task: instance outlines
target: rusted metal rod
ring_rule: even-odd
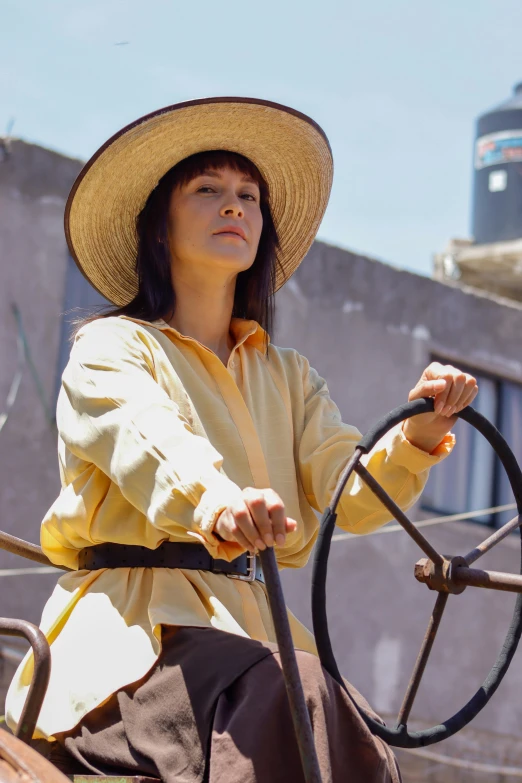
[[[400,709],[397,721],[397,728],[406,726],[423,674],[437,634],[449,594],[440,592],[437,597],[431,617],[413,670],[403,702]]]
[[[362,464],[359,463],[355,465],[354,470],[369,487],[404,529],[417,544],[430,560],[437,564],[442,565],[444,558],[433,547],[386,492],[376,480]]]
[[[0,531],[0,549],[4,550],[17,555],[44,565],[67,570],[60,566],[55,566],[46,556],[39,545],[28,542],[4,532]]]
[[[445,558],[442,569],[434,565],[432,561],[426,559],[422,559],[416,563],[414,573],[417,580],[427,585],[430,589],[443,593],[450,593],[459,594],[468,586],[518,593],[522,593],[522,575],[501,572],[481,570],[467,567],[463,557],[455,557],[450,560]]]
[[[522,575],[517,575],[500,572],[482,570],[463,567],[455,568],[452,575],[452,581],[458,585],[478,587],[517,593],[522,593]]]
[[[19,721],[16,733],[17,737],[26,743],[30,743],[43,702],[49,681],[51,666],[50,648],[46,638],[40,629],[27,621],[17,620],[9,618],[0,618],[0,635],[23,637],[29,641],[33,650],[33,674],[24,706]]]
[[[464,558],[467,564],[470,565],[473,563],[522,524],[522,516],[518,515],[498,529],[495,532],[467,554]]]

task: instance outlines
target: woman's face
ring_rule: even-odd
[[[235,277],[238,273],[249,268],[254,263],[261,234],[263,221],[260,206],[260,193],[258,184],[247,175],[227,167],[217,170],[209,170],[182,185],[175,188],[171,196],[169,211],[169,238],[174,270],[209,274],[222,273]]]

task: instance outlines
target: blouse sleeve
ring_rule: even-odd
[[[343,423],[338,408],[330,397],[326,383],[308,363],[306,359],[300,357],[303,377],[305,422],[298,450],[300,476],[308,501],[315,510],[322,511],[329,503],[339,476],[361,438],[360,432],[354,427]],[[369,471],[404,511],[410,508],[420,496],[428,477],[429,469],[450,453],[454,444],[454,435],[447,435],[431,455],[409,443],[398,424],[361,461]],[[337,525],[354,533],[368,533],[389,521],[391,516],[372,492],[357,475],[353,474],[346,487],[338,507]]]
[[[153,355],[140,331],[120,328],[116,322],[96,321],[79,331],[63,376],[57,411],[59,433],[66,447],[77,457],[94,465],[116,484],[127,501],[144,515],[151,524],[169,534],[183,527],[204,543],[213,556],[231,559],[242,551],[239,545],[220,541],[212,531],[219,513],[240,494],[240,488],[222,473],[222,457],[205,437],[195,434],[177,405],[155,380]]]

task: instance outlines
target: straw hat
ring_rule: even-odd
[[[279,258],[283,271],[277,274],[276,291],[295,270],[313,242],[327,205],[332,183],[333,163],[329,143],[322,129],[306,115],[279,104],[250,98],[222,97],[183,102],[151,113],[126,126],[106,142],[84,166],[69,195],[65,213],[65,231],[69,249],[81,272],[102,295],[118,306],[129,303],[138,291],[135,264],[137,251],[136,218],[160,178],[174,165],[190,155],[207,150],[221,149],[238,153],[248,158],[256,165],[269,187],[271,212],[280,240]]]

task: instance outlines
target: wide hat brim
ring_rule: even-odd
[[[164,174],[174,165],[190,155],[207,150],[229,150],[249,158],[257,167],[269,186],[271,212],[280,242],[276,280],[276,291],[290,277],[305,256],[315,237],[327,206],[332,184],[333,162],[328,139],[320,127],[306,115],[277,103],[247,98],[225,97],[203,99],[176,104],[146,115],[124,128],[107,141],[84,166],[73,186],[65,209],[65,231],[69,250],[80,270],[99,293],[118,306],[128,304],[138,292],[138,282],[135,267],[137,251],[136,219],[151,192]]]

